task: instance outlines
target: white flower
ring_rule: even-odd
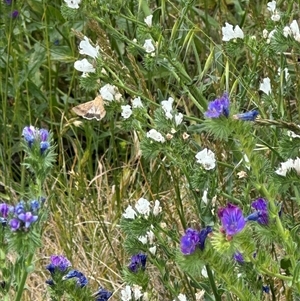
[[[153,255],[157,254],[156,253],[157,248],[158,247],[154,246],[149,248],[149,252]]]
[[[148,232],[147,230],[147,237],[149,241],[150,244],[153,244],[155,236],[153,232],[154,231],[149,230]]]
[[[204,190],[202,198],[202,200],[206,205],[208,201],[207,196],[208,191],[206,190]]]
[[[130,301],[131,299],[131,290],[130,286],[127,285],[125,288],[126,289],[121,290],[121,300],[124,301]]]
[[[268,31],[269,30],[265,29],[263,31],[263,38],[267,39],[268,37]]]
[[[165,138],[163,137],[161,133],[160,133],[154,129],[152,129],[148,132],[147,133],[147,138],[149,138],[158,142],[164,143],[165,142]]]
[[[148,16],[144,19],[144,21],[147,25],[149,27],[153,26],[152,25],[152,21],[153,15],[152,14]]]
[[[122,96],[118,91],[117,87],[114,87],[116,86],[109,84],[107,84],[101,88],[99,92],[103,99],[108,101],[119,100]]]
[[[80,54],[84,54],[89,56],[95,59],[99,55],[99,51],[100,47],[98,46],[94,47],[91,45],[89,40],[88,37],[84,36],[84,40],[80,42],[79,47],[79,52]]]
[[[123,212],[123,217],[125,217],[127,219],[135,219],[136,213],[130,204],[126,209],[124,213]]]
[[[280,16],[280,15],[277,10],[272,14],[271,19],[272,21],[277,22],[279,21],[281,17]]]
[[[137,202],[135,206],[136,210],[141,214],[148,216],[150,212],[150,202],[147,200],[143,198],[140,198]]]
[[[132,107],[135,108],[142,108],[143,106],[142,101],[141,103],[141,98],[139,97],[137,97],[133,99],[132,102]]]
[[[175,117],[174,115],[175,121],[176,126],[180,125],[182,123],[183,119],[183,114],[182,113],[178,113],[180,114],[176,114]]]
[[[286,66],[283,70],[285,79],[285,81],[288,81],[289,77],[289,72],[287,67]],[[279,66],[278,71],[278,76],[280,76],[282,72],[281,68]]]
[[[195,295],[196,301],[203,301],[204,299],[205,291],[199,291],[201,292],[197,292]]]
[[[268,2],[267,5],[267,9],[273,13],[274,13],[274,12],[276,9],[276,1],[273,0],[272,2]]]
[[[132,288],[132,289],[134,296],[134,300],[139,300],[139,298],[143,296],[143,292],[142,294],[141,291],[142,287],[139,286],[134,284]]]
[[[64,0],[64,1],[70,9],[71,8],[78,9],[79,7],[80,2],[81,4],[81,0]]]
[[[87,73],[95,73],[96,70],[91,63],[90,64],[86,58],[83,58],[85,59],[75,61],[74,64],[74,68],[79,71],[82,72],[83,72],[83,75],[81,76],[86,77],[87,75]]]
[[[271,94],[271,89],[270,78],[268,77],[266,78],[264,78],[262,83],[260,85],[259,90],[263,91],[264,93],[268,95]]]
[[[132,114],[132,110],[130,105],[122,105],[121,108],[122,110],[121,115],[124,119],[128,119]]]
[[[161,103],[163,109],[165,113],[166,119],[172,119],[172,117],[173,117],[171,113],[172,109],[172,105],[174,101],[175,100],[171,97],[169,97],[168,100],[163,100]]]
[[[298,175],[300,175],[300,158],[297,157],[295,160],[291,159],[288,159],[287,161],[280,164],[281,166],[275,171],[278,175],[285,176],[286,176],[286,173],[292,169],[292,168],[296,170]]]
[[[162,211],[162,208],[161,208],[159,200],[155,200],[155,203],[153,209],[153,215],[156,216]]]
[[[233,25],[230,24],[226,22],[225,25],[225,27],[222,27],[222,32],[223,36],[222,40],[225,41],[229,41],[232,39],[240,38],[242,39],[244,38],[244,34],[240,27],[237,24],[233,30]]]
[[[177,297],[178,300],[181,301],[187,301],[187,299],[185,295],[180,293]],[[174,299],[173,301],[178,301]]]
[[[290,28],[292,33],[294,37],[294,38],[300,34],[299,27],[299,26],[296,20],[293,20],[291,24],[290,23]]]
[[[216,164],[214,163],[216,162],[214,153],[206,148],[196,154],[197,163],[199,163],[207,170],[209,170],[214,168]]]
[[[287,37],[292,35],[292,32],[290,27],[289,26],[285,26],[283,29],[283,34],[287,39]]]
[[[151,39],[146,39],[144,44],[143,47],[147,53],[151,53],[155,51],[155,46],[153,44]]]
[[[141,243],[142,241],[142,244],[147,244],[148,241],[147,236],[147,235],[143,236],[139,236],[138,239]]]
[[[201,271],[202,276],[206,278],[208,277],[208,275],[206,267],[204,266]]]

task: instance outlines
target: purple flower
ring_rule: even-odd
[[[14,19],[18,17],[19,15],[19,11],[17,10],[13,10],[11,14],[11,17]]]
[[[72,270],[70,271],[61,279],[65,280],[73,278],[77,278],[77,280],[76,282],[78,286],[82,288],[83,287],[87,285],[88,281],[84,274],[76,270]]]
[[[0,206],[0,213],[3,218],[7,218],[8,216],[9,210],[9,206],[5,203],[1,203]]]
[[[15,218],[11,219],[9,222],[9,226],[10,226],[12,231],[15,231],[19,229],[20,227],[20,220],[19,220]]]
[[[40,145],[41,153],[42,153],[49,148],[50,144],[48,140],[49,138],[49,134],[48,130],[44,129],[40,129],[39,132],[40,141]]]
[[[35,212],[39,210],[40,206],[40,204],[38,200],[32,200],[30,203],[30,210],[33,212]]]
[[[245,219],[248,221],[257,221],[259,224],[266,225],[268,224],[268,208],[266,199],[260,198],[251,203],[251,207],[256,210]]]
[[[233,115],[233,118],[236,119],[246,121],[254,121],[259,113],[257,110],[252,110],[254,111],[251,111],[239,114]]]
[[[199,234],[199,246],[202,251],[204,250],[206,238],[207,238],[208,234],[212,232],[212,228],[209,226],[206,227],[202,229],[201,230]]]
[[[227,235],[232,236],[242,231],[245,226],[246,223],[241,209],[238,207],[232,204],[228,203],[226,208],[219,208],[218,215],[222,224],[222,226]]]
[[[181,252],[185,255],[189,255],[195,252],[196,248],[198,245],[200,241],[200,237],[199,235],[200,233],[196,230],[189,228],[185,231],[185,235],[183,236],[182,237],[180,241]]]
[[[53,255],[51,256],[50,257],[50,264],[46,266],[46,269],[52,274],[57,270],[63,272],[65,272],[71,265],[70,261],[65,257],[61,255]]]
[[[233,255],[235,261],[241,264],[244,263],[244,258],[242,254],[238,251],[234,253],[234,257]]]
[[[213,101],[209,102],[208,106],[208,110],[204,113],[206,117],[211,118],[218,118],[223,115],[227,118],[228,118],[229,114],[229,109],[230,101],[227,92],[224,92],[224,93],[221,97],[216,99]]]
[[[32,212],[29,211],[29,212],[19,214],[18,217],[19,219],[25,223],[25,228],[29,228],[30,225],[38,219],[38,216],[33,215]]]
[[[25,205],[24,201],[20,201],[14,208],[14,212],[17,216],[18,215],[22,213],[25,213]]]
[[[95,295],[96,299],[95,301],[106,301],[112,296],[112,292],[106,291],[104,288],[100,287],[98,291],[93,295],[94,297]]]
[[[27,143],[28,143],[29,147],[31,147],[36,138],[36,134],[38,130],[33,126],[27,126],[23,129],[22,134],[22,135]]]
[[[5,5],[11,5],[12,4],[12,0],[5,0],[3,1],[7,4]]]
[[[144,270],[146,265],[146,263],[147,255],[139,253],[140,254],[133,255],[131,258],[131,262],[128,267],[129,270],[134,273],[137,273],[139,270],[140,269]]]

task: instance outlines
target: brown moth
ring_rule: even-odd
[[[89,120],[93,119],[94,118],[98,121],[99,121],[104,118],[105,114],[106,116],[106,111],[104,106],[104,102],[101,96],[99,94],[94,100],[84,103],[72,108],[72,111],[76,113],[77,115]]]

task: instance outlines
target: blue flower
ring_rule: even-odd
[[[229,115],[229,109],[230,101],[227,92],[223,92],[225,93],[221,96],[223,97],[218,98],[213,101],[209,102],[208,106],[208,110],[204,113],[206,117],[211,118],[218,118],[223,115],[223,117],[224,115],[227,119]]]
[[[270,287],[266,285],[265,287],[263,284],[262,288],[263,292],[267,293],[267,295],[270,291]]]
[[[106,291],[104,288],[100,287],[98,291],[92,296],[95,296],[96,297],[95,301],[106,301],[112,296],[112,292]]]
[[[20,220],[16,218],[14,218],[9,221],[9,225],[12,231],[16,231],[20,228],[21,224]]]
[[[136,273],[141,269],[144,270],[146,265],[146,263],[147,255],[139,253],[140,254],[133,255],[131,258],[131,262],[128,267],[128,268],[131,272]]]
[[[1,203],[0,206],[0,213],[1,217],[6,218],[8,217],[9,210],[9,206],[5,203]]]
[[[32,200],[30,203],[30,210],[33,212],[35,212],[39,210],[40,208],[40,204],[38,200]]]
[[[29,211],[29,212],[24,213],[20,213],[18,216],[19,220],[21,220],[24,224],[25,222],[25,228],[29,228],[31,224],[35,222],[38,218],[38,216],[31,214],[33,213]]]
[[[267,225],[269,220],[268,217],[268,209],[267,202],[266,200],[262,198],[258,198],[258,199],[253,202],[252,201],[251,207],[256,210],[252,213],[247,217],[246,216],[246,221],[256,221],[260,224],[263,225]]]
[[[207,238],[208,234],[212,232],[212,228],[208,226],[202,229],[201,230],[199,234],[199,246],[202,251],[204,250],[206,238]]]
[[[185,231],[185,235],[183,236],[182,237],[180,241],[181,252],[185,255],[189,255],[195,252],[197,246],[198,246],[200,239],[199,232],[196,230],[189,228]]]
[[[13,10],[12,14],[11,12],[11,17],[14,19],[18,17],[19,15],[19,11],[17,10]]]
[[[83,287],[87,285],[88,281],[84,274],[76,270],[72,270],[70,271],[61,279],[65,280],[73,278],[77,278],[77,280],[76,282],[78,286],[82,288]]]
[[[54,255],[50,256],[50,264],[46,266],[46,269],[52,274],[56,273],[54,272],[56,271],[65,272],[71,265],[70,261],[65,257],[61,255]]]
[[[233,115],[233,118],[236,119],[246,121],[254,121],[259,113],[257,110],[252,110],[254,111],[251,111],[239,114]]]
[[[50,144],[48,140],[49,138],[49,134],[48,130],[44,129],[40,129],[39,131],[40,145],[41,153],[42,153],[49,148]]]
[[[235,252],[233,257],[235,261],[241,264],[245,263],[244,262],[244,258],[242,254],[238,251],[236,252]]]
[[[28,126],[24,127],[24,128],[22,132],[22,135],[27,143],[28,143],[29,147],[31,147],[33,143],[36,139],[36,137],[37,129],[33,126]]]
[[[223,228],[227,236],[232,236],[242,231],[245,226],[246,223],[241,209],[238,207],[232,204],[228,203],[226,208],[220,208],[218,212],[218,215],[221,221]]]
[[[14,208],[14,212],[17,216],[18,215],[22,213],[25,213],[25,203],[24,201],[20,201]]]

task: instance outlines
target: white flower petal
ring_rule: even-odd
[[[122,110],[121,115],[124,119],[128,119],[132,114],[132,110],[130,105],[125,105],[123,106],[122,104],[121,108]]]
[[[81,4],[81,0],[64,0],[65,4],[66,3],[69,8],[78,9],[79,7],[80,2]]]
[[[149,138],[158,142],[164,143],[165,142],[165,138],[163,137],[161,133],[160,134],[157,130],[153,129],[150,129],[152,130],[148,131],[146,135],[147,135],[147,138]]]
[[[79,52],[80,54],[84,54],[89,56],[95,59],[99,54],[99,46],[94,47],[91,45],[89,40],[88,37],[84,36],[84,40],[80,42],[79,47]]]
[[[91,63],[89,63],[87,59],[83,58],[85,59],[75,61],[74,64],[74,68],[77,70],[82,72],[89,73],[89,72],[94,73],[96,70]]]
[[[144,19],[144,21],[147,25],[149,27],[153,26],[152,25],[152,21],[153,15],[152,14],[148,16]]]
[[[144,44],[143,47],[147,53],[151,53],[155,51],[155,46],[153,44],[151,39],[146,39]]]
[[[127,219],[135,219],[136,213],[130,204],[126,209],[124,213],[123,212],[123,217]]]
[[[147,200],[143,198],[140,198],[137,202],[135,206],[136,210],[141,214],[148,216],[150,212],[150,202]]]
[[[262,83],[260,85],[259,90],[263,91],[264,93],[268,95],[271,94],[271,87],[270,78],[268,77],[266,78],[264,78]]]
[[[203,169],[209,170],[215,168],[215,162],[216,162],[214,153],[206,148],[196,154],[197,163],[199,163],[205,168]]]

